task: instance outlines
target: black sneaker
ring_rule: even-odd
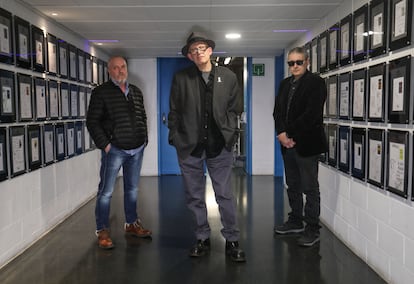
[[[203,256],[209,252],[210,250],[210,240],[208,239],[204,240],[198,240],[196,244],[192,247],[190,251],[189,256],[194,257],[199,257]]]
[[[274,232],[278,234],[287,234],[300,233],[304,231],[304,227],[303,224],[299,223],[299,224],[287,221],[283,225],[275,227]]]
[[[303,234],[298,240],[298,244],[299,246],[310,247],[320,242],[320,235],[318,231],[305,230]]]

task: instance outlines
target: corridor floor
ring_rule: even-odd
[[[181,176],[142,177],[140,181],[139,196],[139,213],[144,225],[153,231],[153,239],[140,239],[125,236],[123,232],[123,215],[122,179],[118,180],[112,201],[111,214],[111,223],[112,237],[116,247],[111,250],[103,250],[98,248],[94,231],[94,216],[95,198],[90,201],[28,249],[0,270],[0,283],[5,284],[37,283],[42,284],[74,283],[79,284],[107,283],[172,284],[221,283],[254,284],[281,283],[309,284],[324,283],[330,284],[385,283],[375,272],[353,253],[324,226],[321,230],[321,244],[310,248],[303,248],[296,245],[296,236],[281,237],[273,235],[273,226],[282,223],[289,210],[281,180],[270,176],[257,176],[249,177],[235,170],[233,180],[234,191],[237,201],[238,215],[241,234],[240,244],[247,254],[247,263],[234,263],[225,257],[224,250],[225,241],[220,234],[221,222],[211,185],[208,181],[206,198],[208,206],[210,225],[212,229],[210,254],[196,259],[188,257],[188,251],[195,241],[192,231],[192,217],[185,205]]]

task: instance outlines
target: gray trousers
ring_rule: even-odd
[[[233,162],[232,152],[223,149],[221,153],[216,157],[212,158],[207,158],[203,155],[201,158],[190,156],[184,159],[178,158],[184,182],[187,205],[194,215],[196,223],[195,235],[198,240],[204,240],[210,237],[211,230],[208,222],[207,213],[207,209],[205,200],[206,184],[206,177],[204,173],[204,164],[207,166],[208,172],[211,178],[216,200],[218,204],[223,228],[221,232],[225,239],[229,241],[238,241],[239,237],[239,230],[237,226],[237,222],[235,200],[232,192],[231,183],[232,162]]]

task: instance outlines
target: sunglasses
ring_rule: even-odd
[[[297,60],[295,61],[288,61],[287,63],[289,67],[291,67],[295,65],[295,64],[299,66],[302,66],[304,62],[304,60]]]

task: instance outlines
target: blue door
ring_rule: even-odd
[[[180,171],[175,148],[168,144],[168,129],[167,122],[168,124],[169,102],[170,90],[173,77],[176,71],[180,70],[193,64],[191,61],[186,58],[183,57],[179,58],[158,58],[157,61],[158,83],[159,111],[160,118],[159,129],[159,147],[158,151],[159,155],[159,175],[179,175]]]

